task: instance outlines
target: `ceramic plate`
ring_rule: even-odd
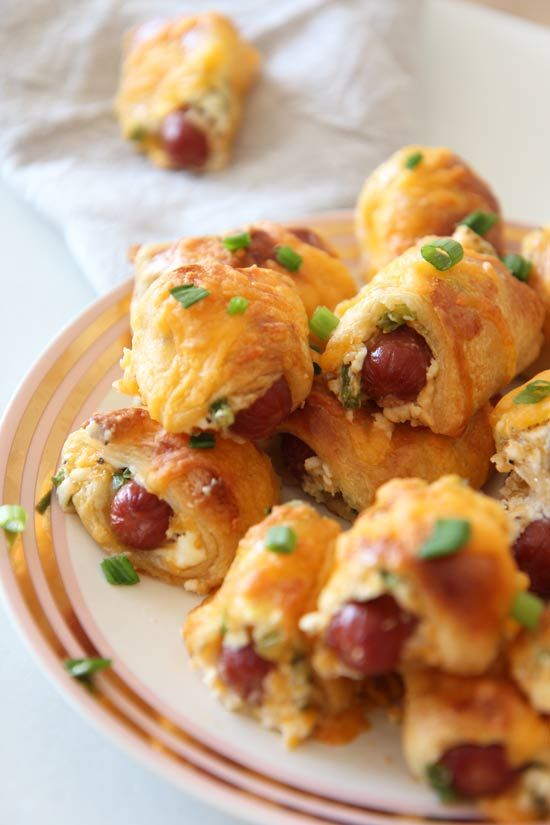
[[[312,741],[289,753],[276,736],[245,716],[226,712],[205,689],[197,673],[192,671],[180,635],[185,614],[198,603],[198,597],[144,576],[139,586],[131,588],[108,587],[99,568],[102,553],[81,526],[78,517],[63,515],[54,502],[46,517],[36,515],[11,550],[0,551],[0,582],[11,616],[45,670],[71,703],[129,752],[190,793],[256,824],[285,825],[318,821],[362,825],[393,822],[404,825],[425,817],[441,822],[470,817],[467,810],[440,807],[430,792],[408,776],[400,751],[398,729],[381,716],[372,718],[371,728],[349,745],[331,747]],[[98,301],[56,339],[25,380],[5,416],[0,433],[0,501],[23,504],[30,514],[49,483],[66,436],[95,411],[124,405],[124,399],[111,389],[123,345],[129,345],[128,309],[131,286],[129,281]],[[357,256],[350,212],[313,215],[299,220],[321,230],[335,245],[347,263],[356,270]],[[62,666],[65,658],[98,655],[113,659],[113,667],[96,678],[97,689],[93,694],[69,677]],[[525,229],[507,225],[508,248],[516,249]]]

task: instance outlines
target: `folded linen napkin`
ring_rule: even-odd
[[[411,96],[411,45],[423,0],[214,0],[177,3],[173,0],[81,0],[77,4],[60,0],[7,0],[3,7],[0,34],[0,73],[7,81],[0,105],[0,173],[61,230],[69,247],[98,294],[128,275],[126,249],[134,242],[169,239],[230,228],[249,220],[290,218],[313,211],[352,206],[364,176],[390,152],[409,139],[412,127]],[[156,169],[121,138],[112,111],[121,55],[121,38],[126,29],[150,19],[213,8],[234,18],[244,35],[255,43],[264,58],[261,75],[250,95],[230,166],[219,173],[201,175]]]

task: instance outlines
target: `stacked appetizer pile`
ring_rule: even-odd
[[[87,530],[109,555],[105,569],[116,584],[138,569],[200,594],[216,591],[188,616],[183,633],[192,663],[227,708],[246,710],[293,745],[313,735],[342,740],[360,729],[364,710],[383,703],[402,714],[403,748],[410,770],[447,800],[474,799],[489,816],[530,820],[550,812],[550,613],[542,601],[550,595],[550,370],[535,376],[494,404],[495,396],[539,357],[550,293],[550,235],[539,231],[525,241],[524,257],[504,253],[499,205],[487,186],[450,150],[410,146],[392,156],[365,184],[356,211],[364,284],[361,289],[329,243],[311,228],[259,222],[225,234],[134,248],[135,288],[131,309],[132,347],[123,353],[119,391],[137,397],[139,405],[95,415],[67,439],[56,480],[60,506],[77,512]],[[279,483],[272,460],[313,498],[350,522],[346,528],[302,500],[279,505]],[[478,491],[488,478],[492,459],[507,476],[500,503]]]

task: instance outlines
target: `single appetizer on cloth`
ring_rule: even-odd
[[[222,168],[227,164],[233,139],[240,122],[245,96],[258,71],[260,58],[256,49],[242,39],[231,21],[220,14],[211,12],[167,20],[153,20],[128,33],[115,108],[123,136],[130,140],[158,166],[177,169],[213,170]]]
[[[195,437],[166,433],[142,408],[127,408],[94,415],[81,428],[70,435],[64,445],[58,475],[57,496],[63,511],[76,511],[89,534],[109,555],[125,553],[136,567],[156,577],[198,593],[206,593],[221,582],[232,561],[239,541],[249,527],[260,519],[279,500],[279,485],[268,458],[249,442],[241,444],[206,433]]]
[[[550,353],[550,224],[542,228],[532,231],[525,236],[522,242],[522,248],[523,260],[528,262],[526,267],[519,256],[513,256],[519,260],[514,261],[518,267],[523,267],[524,276],[528,281],[529,285],[535,290],[543,302],[546,314],[544,328],[545,340]]]
[[[475,801],[486,815],[509,822],[526,821],[547,817],[550,809],[550,726],[547,720],[539,716],[513,684],[505,679],[486,676],[468,677],[453,676],[432,670],[414,670],[406,674],[403,738],[404,753],[407,764],[413,775],[430,785],[444,802]]]
[[[356,232],[362,258],[364,275],[367,279],[426,235],[450,236],[458,223],[464,220],[494,245],[500,254],[503,250],[501,215],[498,201],[487,184],[448,148],[419,146],[405,146],[395,153],[369,176],[360,193],[356,208]]]
[[[335,521],[321,516],[309,505],[296,501],[276,507],[265,520],[251,528],[241,541],[234,561],[220,590],[189,614],[184,627],[184,639],[193,665],[203,672],[205,682],[230,710],[248,710],[268,728],[280,730],[288,747],[295,745],[310,735],[325,716],[343,711],[349,705],[354,693],[352,682],[343,679],[321,680],[311,671],[311,640],[299,629],[299,620],[304,613],[313,609],[330,569],[335,539],[341,530]]]
[[[527,579],[517,569],[510,551],[510,535],[505,513],[496,501],[476,492],[456,476],[446,476],[430,485],[418,479],[393,479],[378,490],[374,505],[359,516],[350,530],[338,537],[333,573],[319,596],[318,609],[303,618],[301,628],[318,639],[313,664],[322,678],[344,675],[359,679],[398,670],[408,665],[438,667],[447,672],[467,675],[483,673],[498,656],[508,635],[518,629],[510,616],[518,595],[526,589]]]
[[[529,575],[532,590],[545,597],[550,597],[550,369],[540,373],[530,380],[507,394],[499,402],[492,413],[496,451],[493,459],[498,470],[509,474],[501,490],[503,502],[513,520],[515,541],[513,549],[519,567]]]
[[[485,406],[473,416],[462,435],[455,439],[435,434],[426,428],[414,428],[407,424],[391,424],[373,404],[351,412],[344,408],[319,376],[315,379],[312,391],[305,403],[280,425],[282,463],[300,483],[304,491],[344,518],[353,520],[354,514],[371,505],[378,487],[393,478],[417,477],[429,482],[447,474],[456,474],[466,479],[473,487],[480,488],[485,482],[489,472],[494,445],[490,419],[490,405]]]
[[[511,674],[534,708],[541,713],[550,715],[550,607],[547,606],[540,616],[537,625],[534,629],[525,629],[511,644],[507,652],[509,665]]]
[[[312,386],[313,370],[306,313],[291,276],[254,266],[240,270],[210,259],[200,264],[186,264],[166,271],[155,280],[134,306],[132,350],[125,350],[121,364],[125,373],[116,386],[123,393],[140,396],[152,417],[168,431],[191,433],[196,430],[222,431],[253,440],[267,437],[283,419],[305,400]]]
[[[471,416],[537,357],[542,341],[543,308],[535,292],[511,274],[510,270],[495,255],[477,252],[451,238],[425,238],[420,244],[411,248],[387,265],[353,298],[337,307],[332,332],[319,363],[330,379],[329,385],[347,408],[359,408],[365,398],[374,401],[389,420],[427,426],[434,432],[454,437],[463,432]]]
[[[185,238],[172,244],[146,244],[133,251],[135,274],[134,302],[138,300],[152,282],[169,267],[173,268],[186,263],[200,263],[205,260],[213,259],[236,268],[255,266],[271,269],[291,276],[297,288],[309,318],[320,304],[332,310],[338,303],[355,295],[357,291],[355,280],[329,242],[316,231],[306,226],[299,226],[288,228],[272,222],[261,221],[223,235]]]

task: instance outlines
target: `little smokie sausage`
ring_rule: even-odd
[[[163,146],[173,166],[177,168],[188,169],[199,169],[207,163],[210,152],[207,138],[205,134],[189,117],[185,109],[180,109],[169,113],[163,120],[161,128],[161,138]]]
[[[531,590],[541,596],[550,597],[550,518],[543,518],[530,523],[517,539],[513,547],[513,552],[517,563],[521,570],[529,576]]]
[[[305,461],[315,456],[315,452],[302,440],[288,433],[284,433],[281,437],[281,453],[284,465],[296,479],[301,481],[305,472]]]
[[[449,749],[440,760],[438,764],[448,772],[453,790],[461,796],[471,798],[495,795],[503,792],[517,780],[518,772],[508,762],[504,747],[500,744],[481,745],[475,744],[462,744]]]
[[[249,407],[237,413],[231,432],[254,441],[268,437],[274,430],[278,424],[290,414],[292,406],[292,398],[289,386],[285,378],[281,377],[259,398]]]
[[[292,227],[288,230],[304,243],[321,250],[332,256],[333,254],[331,250],[327,248],[327,247],[320,235],[316,232],[308,227]]]
[[[110,515],[110,525],[117,538],[124,544],[139,550],[150,550],[160,547],[164,543],[172,510],[168,504],[146,490],[134,481],[129,481],[116,493],[111,504]]]
[[[252,643],[240,648],[223,647],[218,664],[218,671],[223,681],[243,699],[251,704],[260,704],[262,696],[264,678],[273,667],[272,663],[262,658],[256,653]]]
[[[414,628],[414,619],[401,609],[393,597],[386,594],[367,602],[347,602],[332,619],[327,629],[326,644],[333,649],[344,664],[362,675],[378,675],[395,670],[399,663],[403,646]]]
[[[431,352],[424,338],[409,326],[402,326],[388,333],[379,332],[366,344],[367,351],[362,370],[363,389],[369,397],[378,402],[388,397],[392,396],[404,402],[415,400],[427,381],[426,375],[431,359]]]

